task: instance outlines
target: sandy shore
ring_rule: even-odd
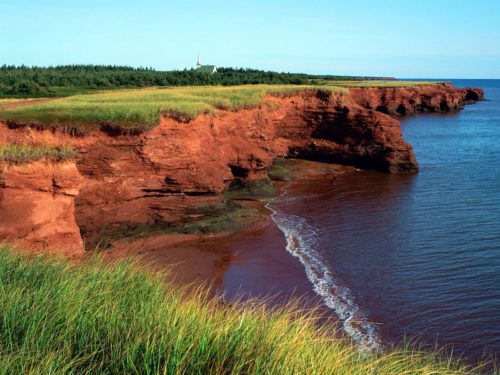
[[[141,262],[157,270],[167,272],[169,280],[181,285],[191,284],[217,287],[221,284],[226,267],[232,256],[232,250],[225,245],[241,234],[259,230],[272,224],[270,216],[270,211],[265,208],[265,202],[253,201],[244,201],[240,203],[246,207],[259,209],[259,216],[244,229],[231,234],[226,232],[207,234],[173,234],[157,235],[133,241],[117,242],[113,243],[113,250],[103,254],[105,258],[110,261],[122,259],[130,256],[139,258]]]
[[[209,287],[215,295],[223,295],[226,300],[265,297],[279,304],[298,298],[306,299],[308,306],[316,306],[321,303],[319,298],[313,291],[301,264],[287,252],[285,238],[280,230],[271,219],[271,211],[265,208],[265,202],[251,202],[254,206],[259,205],[262,213],[258,222],[253,223],[249,228],[230,234],[224,233],[213,235],[163,235],[125,244],[106,255],[107,259],[113,260],[129,256],[139,256],[142,262],[156,270],[168,272],[167,280],[183,286],[188,285]]]
[[[141,260],[155,269],[169,272],[168,280],[183,285],[189,284],[210,286],[217,295],[223,294],[228,298],[270,297],[274,301],[280,303],[296,298],[303,298],[315,305],[320,304],[319,298],[313,291],[300,262],[287,252],[284,235],[271,218],[271,211],[265,207],[267,202],[255,201],[240,201],[242,205],[259,209],[260,213],[258,220],[251,223],[244,229],[234,233],[222,233],[206,235],[180,234],[155,236],[136,241],[116,244],[113,251],[105,255],[109,260],[118,259],[128,256],[140,256]],[[342,174],[355,170],[351,168],[335,165],[302,161],[298,161],[294,168],[294,180],[322,179],[326,181],[332,181]],[[278,182],[275,186],[278,192],[289,183]]]

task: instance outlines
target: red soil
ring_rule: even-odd
[[[482,98],[482,91],[474,89],[460,90],[448,85],[413,88],[356,88],[348,95],[319,91],[267,97],[259,108],[217,112],[215,116],[201,115],[189,123],[182,123],[166,116],[161,118],[158,126],[140,135],[112,135],[97,131],[86,136],[72,137],[67,134],[27,127],[10,128],[0,123],[0,144],[13,143],[58,145],[72,143],[82,155],[77,161],[60,163],[39,162],[16,166],[4,163],[0,168],[0,239],[20,239],[33,248],[47,245],[68,252],[84,252],[82,238],[94,241],[105,233],[130,226],[160,222],[172,223],[201,216],[199,208],[219,205],[225,191],[234,180],[247,181],[267,178],[266,169],[277,155],[339,163],[389,172],[415,171],[418,167],[411,146],[403,140],[399,122],[388,114],[404,114],[422,111],[448,111],[460,109],[465,103]]]
[[[25,100],[17,102],[8,103],[2,104],[0,104],[0,109],[5,109],[18,107],[23,106],[27,106],[35,104],[41,104],[55,99],[42,98],[42,99]]]

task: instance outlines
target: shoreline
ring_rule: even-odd
[[[257,217],[242,228],[233,232],[227,232],[203,234],[172,234],[156,235],[132,241],[115,242],[112,249],[102,253],[106,260],[112,261],[130,257],[139,257],[141,263],[156,270],[168,271],[168,279],[182,285],[199,285],[210,286],[216,294],[224,294],[242,298],[242,292],[251,296],[273,296],[273,288],[268,288],[265,281],[268,277],[277,284],[273,287],[283,297],[276,299],[282,301],[293,298],[321,299],[313,290],[302,264],[286,250],[287,242],[284,234],[272,217],[273,211],[268,205],[281,197],[287,187],[294,184],[317,180],[333,183],[336,179],[344,174],[356,172],[356,168],[341,165],[301,160],[293,160],[292,164],[293,178],[288,181],[273,181],[277,196],[269,200],[236,200],[245,208],[256,208],[259,212]]]
[[[274,186],[277,192],[276,197],[271,200],[243,200],[238,202],[246,208],[258,208],[259,216],[247,226],[232,233],[159,235],[130,242],[121,243],[108,253],[104,253],[106,259],[110,261],[139,256],[141,264],[161,272],[167,271],[167,281],[196,290],[200,287],[208,287],[211,295],[228,303],[259,299],[271,307],[279,307],[289,303],[296,304],[302,310],[314,311],[322,322],[330,322],[336,326],[340,336],[350,336],[341,327],[344,323],[335,310],[325,302],[324,297],[315,291],[315,286],[308,277],[306,266],[287,249],[288,243],[285,232],[272,217],[274,210],[268,206],[283,196],[289,187],[323,183],[333,184],[338,178],[359,171],[355,168],[339,165],[301,160],[293,160],[293,178],[289,181],[274,181]]]
[[[143,262],[160,271],[171,269],[167,280],[196,289],[200,286],[208,288],[212,296],[230,304],[235,301],[252,301],[258,299],[271,308],[283,306],[290,303],[295,304],[303,310],[314,311],[321,321],[334,327],[340,336],[351,340],[364,352],[381,351],[385,345],[376,324],[370,322],[349,288],[336,280],[316,247],[320,243],[309,243],[309,231],[303,232],[309,225],[305,219],[282,210],[288,198],[302,200],[319,193],[336,183],[339,178],[362,172],[355,168],[309,161],[294,160],[293,177],[290,181],[275,181],[276,197],[270,200],[238,201],[246,208],[258,208],[259,217],[248,226],[232,233],[192,236],[159,236],[141,241],[151,249],[139,251]],[[150,248],[154,242],[156,247]]]
[[[253,221],[246,227],[232,233],[222,233],[207,235],[161,235],[134,242],[135,250],[128,249],[128,255],[139,255],[142,263],[159,271],[170,270],[166,280],[190,288],[208,287],[211,295],[229,304],[235,301],[252,301],[258,299],[271,308],[283,306],[290,303],[300,306],[301,310],[314,311],[321,321],[334,327],[340,336],[353,340],[362,351],[379,351],[384,346],[376,326],[369,322],[348,288],[336,281],[314,245],[308,245],[307,235],[301,226],[309,224],[292,214],[292,221],[283,227],[283,217],[287,220],[288,213],[280,211],[279,205],[286,204],[286,195],[292,190],[292,199],[305,198],[336,183],[338,179],[358,172],[356,168],[299,160],[293,164],[293,178],[289,181],[280,181],[273,183],[278,193],[271,201],[254,200],[237,201],[246,208],[257,208],[259,212],[258,219]],[[121,258],[125,254],[114,249],[113,256]],[[275,202],[279,207],[272,207]],[[298,224],[295,219],[301,220]]]
[[[0,237],[7,240],[22,239],[30,249],[50,247],[68,253],[84,255],[85,250],[110,247],[113,241],[128,237],[141,236],[144,231],[164,232],[177,223],[192,222],[224,210],[220,203],[231,184],[247,184],[267,179],[266,170],[273,167],[275,158],[290,157],[353,165],[359,168],[383,171],[392,173],[418,171],[418,166],[412,148],[403,138],[398,117],[419,112],[454,112],[483,97],[482,89],[460,89],[447,85],[414,85],[399,87],[358,87],[329,91],[301,91],[265,97],[261,106],[236,110],[216,109],[214,115],[202,114],[188,121],[168,114],[160,116],[159,123],[147,130],[121,129],[118,121],[103,125],[84,122],[57,128],[57,124],[41,126],[34,117],[25,122],[10,117],[0,123],[0,141],[6,162],[2,164],[1,202],[5,224],[0,230]],[[234,230],[212,222],[202,222],[183,232]],[[61,151],[70,146],[74,151]],[[14,201],[24,204],[20,208]]]
[[[82,170],[92,176],[96,169],[105,175],[109,174],[122,184],[125,192],[139,194],[127,196],[118,195],[124,202],[110,200],[106,193],[100,198],[108,204],[102,212],[116,212],[125,225],[117,228],[103,248],[110,246],[115,248],[108,251],[103,251],[104,257],[110,261],[131,256],[139,256],[141,263],[159,271],[170,270],[166,280],[197,288],[201,285],[208,285],[212,295],[228,302],[258,298],[271,305],[279,305],[297,299],[301,300],[301,307],[305,310],[323,306],[343,324],[345,333],[357,342],[361,348],[372,348],[370,335],[364,324],[371,325],[359,310],[348,289],[335,280],[327,265],[315,251],[314,244],[303,248],[304,237],[301,225],[293,222],[283,224],[273,219],[272,202],[260,200],[250,190],[248,197],[235,195],[232,200],[246,208],[259,211],[244,227],[233,232],[199,233],[209,230],[217,231],[228,230],[227,226],[215,225],[209,228],[206,224],[192,227],[194,234],[160,234],[163,228],[156,229],[156,234],[145,238],[126,239],[126,230],[142,227],[134,222],[128,223],[132,213],[137,216],[138,224],[151,209],[158,214],[161,220],[177,218],[181,224],[192,218],[208,216],[206,207],[212,208],[215,213],[219,208],[212,204],[217,200],[231,196],[214,193],[213,176],[207,173],[204,184],[191,185],[190,176],[182,176],[185,180],[169,177],[176,176],[169,164],[167,178],[155,169],[153,178],[147,173],[140,178],[130,175],[129,161],[134,160],[138,162],[133,165],[143,172],[144,148],[139,155],[129,143],[129,139],[113,138],[106,147],[91,155],[92,149],[82,149],[86,157],[69,165],[72,169],[71,183],[78,181],[76,185],[67,187],[52,177],[48,191],[62,195],[71,210],[79,209],[74,227],[87,233],[93,233],[84,224],[105,226],[106,220],[112,220],[106,215],[96,215],[95,209],[96,205],[91,194],[99,185],[95,176],[84,184]],[[291,182],[274,182],[279,189],[302,182],[305,190],[308,182],[316,179],[337,179],[338,175],[356,170],[352,168],[299,160]],[[254,155],[250,153],[247,161],[228,164],[233,183],[249,184],[266,180],[272,167],[282,167],[273,164],[264,169],[265,163],[254,161]],[[319,143],[303,146],[292,143],[290,155],[322,160],[338,160],[326,154],[324,147],[334,134],[323,134],[326,138]],[[145,141],[163,139],[178,125],[173,119],[162,118],[162,124],[143,137]],[[101,163],[104,151],[116,152],[118,144],[127,148],[128,153],[116,153],[110,163],[117,171],[108,172]],[[366,92],[357,90],[356,110],[366,99],[365,109],[373,105],[371,97],[366,97]],[[163,148],[148,143],[151,161],[165,160],[155,151]],[[399,122],[385,118],[388,128],[399,129]],[[303,136],[297,138],[296,129],[291,130],[294,142],[299,142]],[[368,111],[367,115],[379,115],[385,111]],[[388,154],[392,160],[401,150]],[[237,221],[227,216],[223,220],[232,223]],[[319,122],[315,131],[323,131]],[[12,184],[7,186],[13,190],[19,186]],[[82,186],[88,189],[82,194],[79,190]],[[360,119],[354,115],[353,125]],[[42,195],[38,186],[35,194]],[[281,191],[275,201],[282,199]],[[17,174],[13,173],[14,177],[23,182]],[[110,182],[106,187],[115,190]],[[217,183],[229,181],[218,179]],[[141,191],[134,192],[131,186]],[[303,215],[307,217],[307,206]],[[411,147],[407,150],[413,156]],[[387,146],[386,151],[394,148]],[[96,216],[98,225],[93,221]],[[122,206],[127,209],[118,210]]]

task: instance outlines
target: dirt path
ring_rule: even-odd
[[[0,104],[0,110],[13,108],[22,106],[26,106],[36,104],[40,104],[56,99],[54,98],[44,98],[40,99],[28,99],[11,103]]]

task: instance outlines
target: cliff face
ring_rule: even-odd
[[[83,243],[75,218],[75,199],[83,181],[74,162],[54,163],[35,162],[25,165],[13,165],[3,166],[0,177],[0,238],[12,240],[21,239],[28,248],[38,248],[63,249],[67,253],[81,253],[83,249]]]
[[[372,109],[395,116],[413,114],[421,112],[449,112],[462,109],[464,105],[483,99],[484,93],[483,89],[471,88],[460,89],[454,88],[450,83],[445,83],[438,85],[430,86],[399,88],[354,88],[350,89],[351,95],[353,100],[364,108]]]
[[[482,98],[482,91],[475,89],[460,90],[447,85],[402,89],[364,88],[350,89],[350,95],[316,91],[266,97],[260,108],[216,112],[215,116],[201,115],[189,123],[179,122],[169,117],[162,117],[158,126],[138,136],[112,136],[99,132],[83,137],[76,137],[28,128],[10,129],[0,124],[0,142],[11,142],[60,144],[73,143],[81,155],[76,162],[56,163],[37,162],[26,165],[3,165],[0,183],[0,238],[21,238],[34,246],[46,245],[83,252],[82,235],[88,247],[111,233],[126,233],[129,229],[157,223],[170,223],[199,218],[207,208],[220,205],[223,194],[234,181],[245,182],[267,178],[266,170],[276,156],[286,156],[346,164],[389,172],[415,171],[418,167],[411,146],[403,140],[399,122],[388,114],[405,114],[423,111],[448,111],[460,109],[465,103]]]

